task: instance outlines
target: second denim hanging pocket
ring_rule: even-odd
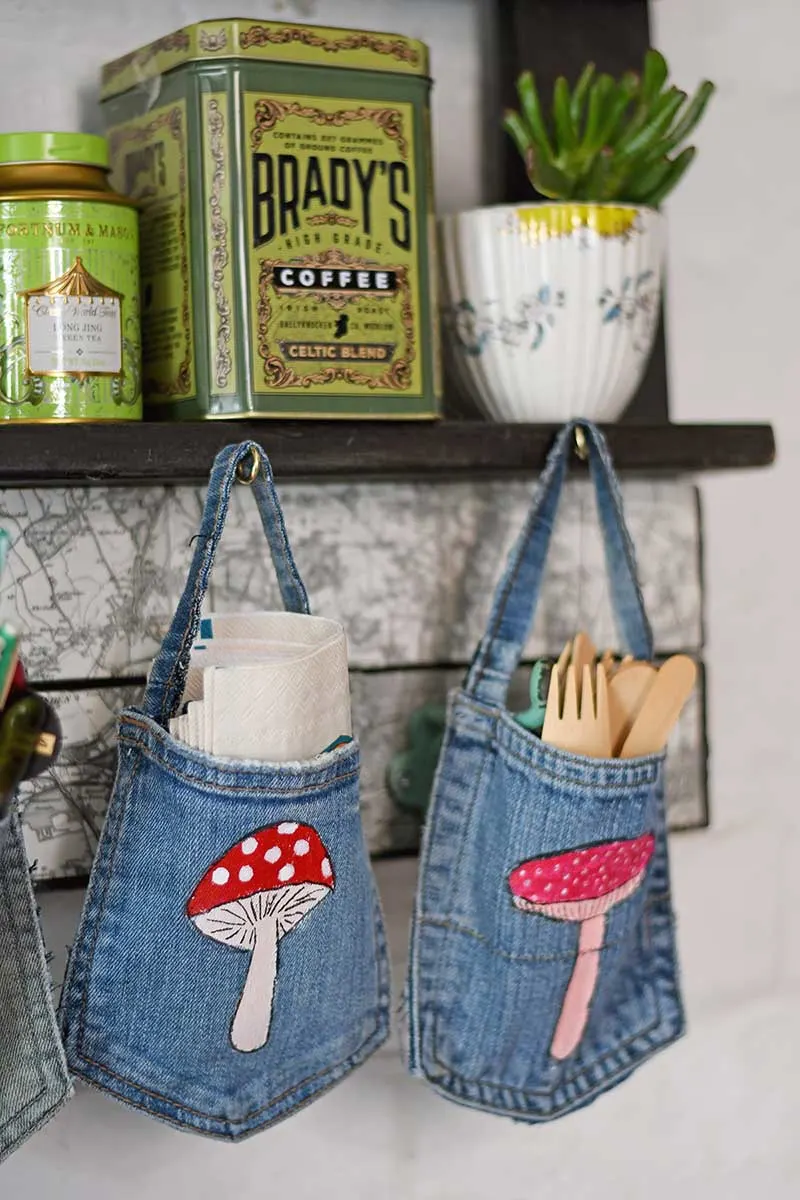
[[[270,763],[221,758],[187,747],[167,731],[180,705],[203,602],[239,464],[257,452],[262,466],[252,485],[287,611],[308,614],[306,593],[293,560],[267,458],[252,442],[222,450],[214,465],[194,556],[183,596],[150,675],[142,707],[126,710],[120,719],[118,772],[64,986],[60,1019],[70,1068],[76,1075],[158,1118],[233,1141],[290,1115],[348,1074],[386,1040],[389,1024],[389,980],[383,924],[362,830],[359,806],[359,749],[354,740],[304,762]]]
[[[462,689],[452,695],[425,836],[412,934],[408,990],[410,1067],[450,1100],[531,1123],[554,1118],[587,1104],[625,1078],[656,1051],[672,1043],[683,1031],[671,909],[663,789],[663,753],[628,759],[591,758],[554,748],[521,726],[504,706],[510,678],[520,659],[536,605],[551,532],[575,432],[575,422],[562,430],[550,455],[529,515],[496,593],[489,623]],[[628,650],[637,658],[652,659],[652,642],[612,465],[599,430],[584,423],[618,625]]]

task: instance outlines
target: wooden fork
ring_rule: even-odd
[[[542,737],[543,741],[558,748],[589,757],[608,758],[611,752],[607,680],[604,667],[584,665],[580,703],[575,667],[571,664],[564,669],[566,679],[564,693],[563,711],[560,711],[558,672],[552,672]]]

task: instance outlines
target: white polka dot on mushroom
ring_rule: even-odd
[[[264,857],[265,861],[271,863],[275,863],[281,858],[282,854],[280,847],[276,846],[272,846],[265,852]]]
[[[211,879],[213,883],[219,886],[226,884],[230,878],[229,871],[223,867],[218,867],[214,869]]]
[[[278,879],[282,882],[287,882],[294,876],[295,872],[294,866],[290,864],[287,864],[282,867],[278,873]]]
[[[298,828],[298,824],[291,822],[285,822],[278,825],[278,834],[293,834]]]
[[[245,855],[250,855],[254,853],[258,847],[258,843],[257,839],[253,837],[249,837],[243,841],[241,845],[242,853]]]
[[[298,839],[294,844],[294,853],[299,856],[305,856],[309,851],[310,845],[308,841],[304,839]]]
[[[321,873],[324,878],[330,878],[332,874],[332,868],[330,862],[328,858],[323,858],[321,865]]]
[[[241,867],[238,873],[238,877],[241,882],[249,882],[253,877],[254,873],[253,869],[249,864]]]

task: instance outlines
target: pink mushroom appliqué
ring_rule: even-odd
[[[231,1026],[230,1036],[233,1047],[242,1052],[256,1051],[266,1044],[269,1034],[278,961],[278,942],[334,889],[335,880],[328,852],[314,828],[294,822],[285,822],[254,831],[235,845],[207,870],[188,901],[186,913],[200,932],[221,943],[252,953],[245,983]]]
[[[554,1059],[564,1060],[576,1050],[585,1030],[599,972],[599,961],[605,933],[607,913],[615,906],[630,897],[642,883],[655,846],[655,837],[649,833],[634,839],[602,843],[524,862],[511,872],[508,881],[515,906],[524,912],[535,913],[554,920],[580,923],[578,952],[551,1044],[550,1052]]]

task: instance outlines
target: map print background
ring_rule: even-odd
[[[23,816],[27,848],[38,880],[83,879],[89,871],[115,770],[114,725],[120,708],[140,697],[143,679],[179,597],[202,507],[202,488],[100,488],[3,491],[0,518],[13,544],[0,593],[0,613],[19,628],[28,676],[57,703],[66,741],[56,768],[25,788]],[[388,760],[405,745],[405,726],[412,709],[458,684],[485,626],[492,593],[531,498],[530,482],[475,483],[290,484],[280,488],[289,536],[315,612],[342,621],[348,631],[355,728],[363,744],[362,807],[368,843],[373,854],[414,851],[418,843],[419,822],[395,808],[383,781]],[[702,662],[703,636],[700,508],[697,490],[688,482],[632,480],[623,485],[626,514],[638,552],[642,582],[659,655],[685,650]],[[552,541],[547,576],[525,659],[556,652],[577,629],[586,628],[599,646],[616,645],[592,492],[586,480],[567,484]],[[235,493],[208,599],[209,612],[278,608],[278,593],[255,507],[245,487]],[[670,826],[690,828],[707,822],[705,699],[702,682],[671,739],[667,779]],[[524,695],[524,674],[514,687]]]

